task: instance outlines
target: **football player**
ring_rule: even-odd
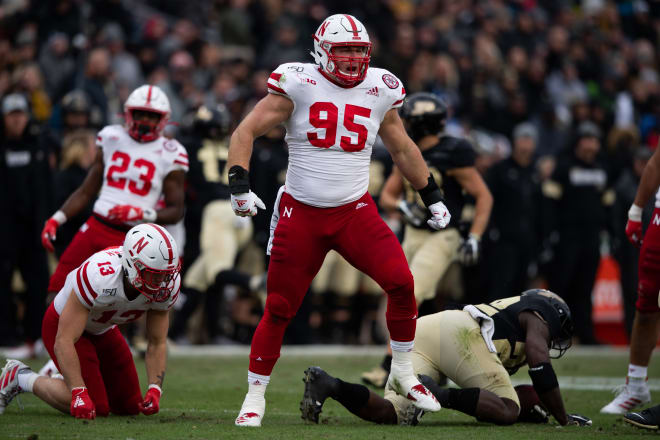
[[[407,132],[419,148],[432,174],[441,183],[440,187],[449,210],[455,214],[447,227],[439,232],[427,226],[427,214],[420,197],[395,166],[386,183],[380,197],[380,206],[387,211],[399,211],[405,221],[404,240],[402,246],[415,281],[415,297],[418,307],[423,301],[435,298],[437,285],[453,261],[458,260],[467,265],[475,264],[479,257],[480,239],[487,225],[494,199],[475,166],[475,152],[468,141],[442,134],[447,118],[448,109],[445,103],[430,93],[415,93],[407,98],[400,110]],[[462,240],[457,227],[465,200],[464,192],[475,198],[475,214],[467,239]],[[362,381],[380,388],[384,388],[390,369],[391,357],[388,353],[380,365],[362,375]]]
[[[387,322],[393,350],[391,386],[424,410],[437,411],[441,406],[414,375],[410,356],[417,314],[412,276],[396,237],[380,217],[376,206],[368,192],[369,168],[372,146],[377,136],[381,137],[402,174],[410,181],[431,213],[429,225],[440,230],[451,220],[438,187],[415,144],[407,135],[397,111],[405,97],[405,91],[399,79],[386,70],[369,67],[371,44],[365,26],[352,15],[338,14],[325,19],[314,35],[313,55],[316,64],[289,63],[279,66],[268,78],[268,95],[260,101],[235,130],[231,138],[228,165],[232,208],[238,216],[252,216],[265,207],[257,195],[250,190],[248,169],[254,139],[279,124],[285,124],[289,156],[286,180],[274,209],[265,311],[253,338],[248,373],[249,389],[235,423],[240,426],[260,426],[265,410],[265,391],[279,354],[285,329],[297,311],[310,284],[330,249],[335,249],[356,268],[372,277],[388,294]]]
[[[253,227],[250,219],[234,216],[231,206],[226,165],[231,118],[229,112],[223,104],[213,107],[201,106],[194,115],[188,141],[190,171],[188,180],[191,190],[196,194],[196,200],[188,207],[194,216],[201,216],[201,232],[199,236],[200,253],[187,271],[183,281],[186,298],[183,309],[178,313],[173,324],[171,336],[175,338],[181,336],[185,329],[186,322],[203,298],[203,293],[209,293],[205,309],[210,340],[218,336],[218,306],[219,296],[224,285],[229,284],[237,285],[249,291],[256,289],[263,277],[251,275],[233,269],[237,253],[246,246],[252,236]]]
[[[415,370],[422,382],[436,397],[444,407],[457,410],[483,421],[501,424],[512,424],[521,418],[525,420],[532,418],[532,411],[544,418],[539,408],[525,408],[522,414],[519,397],[509,377],[525,364],[529,365],[529,373],[536,393],[541,402],[560,424],[591,425],[590,419],[579,415],[566,413],[551,359],[562,356],[571,344],[573,326],[570,310],[559,296],[546,290],[536,289],[523,292],[518,296],[498,300],[489,304],[469,305],[462,310],[445,311],[423,317],[418,320],[412,357]],[[325,400],[330,397],[336,400],[355,415],[369,421],[386,424],[416,424],[421,414],[408,400],[386,389],[383,399],[362,385],[348,383],[329,375],[319,367],[312,367],[305,371],[305,389],[301,406],[302,418],[317,423]],[[441,375],[447,376],[458,385],[460,389],[441,388],[436,382]]]
[[[188,158],[185,148],[175,140],[165,138],[161,134],[169,120],[170,106],[167,96],[156,86],[144,85],[131,92],[124,105],[126,126],[112,125],[104,127],[97,135],[97,144],[99,150],[83,184],[68,198],[62,206],[45,224],[41,237],[43,246],[52,253],[57,228],[84,208],[98,195],[93,208],[93,214],[80,229],[62,255],[48,286],[48,292],[58,292],[62,287],[68,274],[92,254],[110,246],[120,246],[128,229],[137,224],[147,222],[162,224],[176,224],[184,215],[184,181],[188,166]],[[164,197],[166,207],[156,210],[156,206],[161,193]]]
[[[623,414],[652,400],[648,383],[648,368],[653,350],[658,340],[658,327],[660,323],[660,256],[660,173],[660,148],[656,148],[644,169],[634,201],[629,210],[625,233],[635,246],[641,247],[638,266],[638,296],[630,343],[630,358],[625,385],[619,388],[617,396],[608,404],[601,409],[601,413],[614,414]],[[644,235],[642,229],[641,217],[643,208],[655,192],[656,201],[652,219]]]
[[[0,376],[0,414],[15,396],[23,392],[31,392],[54,408],[78,418],[92,419],[97,416],[106,416],[111,412],[118,415],[154,414],[158,412],[166,366],[167,336],[169,311],[178,298],[180,286],[180,260],[177,245],[171,235],[161,226],[149,223],[136,226],[128,231],[122,246],[111,247],[94,254],[66,277],[65,284],[47,310],[43,320],[42,335],[45,347],[63,378],[40,376],[20,361],[9,359]],[[148,343],[145,360],[149,386],[143,398],[131,352],[117,325],[138,320],[145,312]]]

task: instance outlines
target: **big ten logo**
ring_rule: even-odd
[[[301,83],[302,84],[308,84],[315,85],[317,84],[315,80],[305,76],[299,75],[298,76]]]

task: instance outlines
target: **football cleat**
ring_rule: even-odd
[[[615,398],[608,404],[601,409],[600,412],[606,414],[625,414],[651,401],[650,391],[647,385],[633,388],[628,383],[615,388]]]
[[[383,367],[379,365],[373,368],[372,370],[362,373],[361,378],[364,383],[375,387],[381,389],[385,388],[389,374]]]
[[[660,429],[660,405],[656,405],[656,406],[648,408],[640,412],[632,412],[624,415],[624,421],[635,426],[646,429],[655,430]]]
[[[262,419],[265,413],[265,407],[266,405],[264,396],[255,396],[248,393],[245,398],[238,416],[235,420],[235,426],[252,427],[260,427]]]
[[[419,381],[412,371],[412,367],[400,370],[393,363],[392,368],[385,388],[393,390],[396,393],[403,396],[412,401],[413,405],[427,412],[435,412],[441,410],[441,405],[433,394],[423,385]]]
[[[0,414],[3,414],[6,408],[15,397],[22,392],[22,391],[18,384],[18,372],[24,369],[30,370],[28,366],[18,360],[8,359],[0,375]]]
[[[322,411],[323,404],[327,398],[331,395],[332,391],[336,384],[336,379],[331,376],[319,367],[311,367],[304,371],[303,381],[305,384],[303,398],[300,404],[301,418],[315,423],[319,423],[319,416]]]

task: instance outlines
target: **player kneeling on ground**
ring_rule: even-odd
[[[552,348],[554,357],[558,358],[570,347],[573,327],[570,311],[565,302],[557,295],[546,290],[528,290],[517,296],[498,300],[489,304],[469,305],[462,310],[449,310],[423,317],[418,320],[412,357],[414,369],[421,381],[436,397],[442,406],[475,416],[478,420],[500,424],[511,424],[517,421],[546,422],[545,406],[561,425],[591,425],[591,419],[575,414],[566,414],[555,373],[550,362]],[[325,400],[330,396],[363,420],[386,424],[417,424],[422,412],[414,407],[409,400],[388,390],[382,398],[362,385],[348,383],[329,375],[319,367],[310,367],[304,374],[305,389],[301,406],[302,418],[317,423]],[[513,387],[510,378],[525,362],[530,366],[529,373],[534,386]],[[458,389],[443,389],[435,382],[444,374],[462,388]]]
[[[31,392],[53,407],[63,412],[70,412],[74,417],[92,419],[97,416],[106,416],[111,412],[118,415],[154,414],[158,412],[166,364],[166,340],[169,322],[169,310],[177,300],[180,286],[180,261],[177,247],[171,235],[161,226],[149,223],[136,226],[129,230],[122,246],[110,247],[93,255],[67,276],[65,284],[45,314],[42,327],[42,337],[47,350],[64,379],[40,376],[23,363],[9,358],[0,376],[0,414],[16,395],[23,392]],[[145,360],[149,385],[146,394],[142,397],[137,374],[130,350],[117,325],[137,320],[146,312],[148,344]]]

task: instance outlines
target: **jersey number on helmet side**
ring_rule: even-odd
[[[133,166],[144,171],[139,177],[142,185],[132,180],[128,180],[128,189],[130,192],[140,196],[146,196],[149,192],[152,185],[151,181],[155,174],[156,169],[155,165],[151,162],[142,158],[138,158],[133,162]],[[112,165],[108,169],[106,178],[108,185],[122,190],[126,187],[127,177],[113,177],[116,173],[121,174],[125,173],[129,167],[131,159],[129,155],[120,151],[115,151],[112,156],[111,161]]]
[[[308,132],[307,137],[311,144],[320,148],[329,148],[335,144],[338,124],[338,109],[336,105],[330,102],[316,102],[310,106],[309,118],[311,125],[317,128],[326,130],[324,138],[320,138],[316,132]],[[369,118],[371,113],[371,109],[349,104],[345,105],[343,126],[349,131],[358,134],[357,143],[353,145],[351,137],[347,136],[341,136],[340,141],[340,147],[347,152],[354,152],[362,150],[365,146],[368,135],[368,130],[365,126],[355,122],[355,117],[358,116]]]

